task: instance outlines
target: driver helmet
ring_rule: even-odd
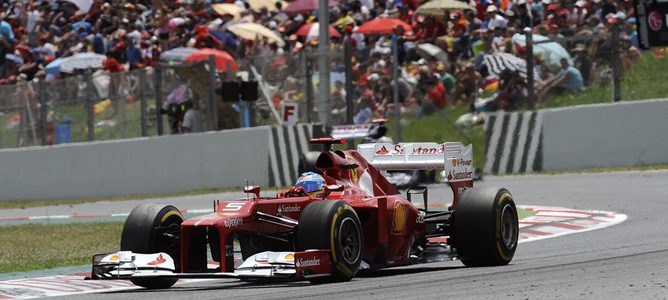
[[[306,172],[301,175],[294,186],[298,187],[302,187],[311,197],[316,197],[319,193],[323,191],[325,184],[325,180],[321,175],[314,172]]]

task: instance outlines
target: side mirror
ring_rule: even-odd
[[[261,187],[259,186],[245,186],[242,190],[246,193],[252,193],[254,194],[256,198],[260,198]]]

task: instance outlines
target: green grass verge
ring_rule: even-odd
[[[413,116],[408,116],[405,124],[402,124],[401,131],[401,142],[429,142],[431,141],[441,143],[447,141],[459,141],[465,144],[473,143],[473,161],[475,167],[482,168],[484,161],[485,138],[484,129],[481,125],[470,128],[459,128],[454,125],[454,121],[460,116],[468,112],[466,107],[462,106],[456,106],[456,107],[428,116],[418,118]],[[388,123],[388,135],[392,137],[395,142],[398,142],[395,133],[395,122],[393,120]]]
[[[517,208],[518,215],[518,219],[521,220],[525,218],[530,217],[536,214],[536,212],[532,210],[528,210],[520,208]]]
[[[40,225],[34,224],[16,226],[0,227],[0,273],[4,273],[46,269],[65,266],[71,266],[89,264],[93,254],[119,250],[120,233],[124,224],[119,222],[107,222],[105,223],[93,223],[61,224]]]
[[[621,82],[620,91],[622,101],[638,100],[660,98],[665,98],[668,93],[668,78],[662,79],[668,66],[668,57],[657,58],[649,50],[643,54],[643,58],[630,70],[621,76]],[[604,84],[594,83],[583,93],[574,95],[562,95],[550,98],[546,101],[538,105],[538,108],[559,107],[587,104],[604,103],[608,103],[612,102],[613,90],[613,86],[611,81]]]

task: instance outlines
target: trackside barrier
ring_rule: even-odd
[[[300,124],[294,126],[260,127],[212,132],[87,143],[64,144],[46,147],[31,147],[0,150],[0,200],[20,200],[78,198],[170,193],[209,188],[231,188],[243,186],[245,178],[259,185],[282,186],[292,184],[297,178],[297,166],[299,154],[309,150],[308,139],[315,134],[320,135],[320,126]]]
[[[668,128],[668,119],[664,116],[668,108],[668,98],[651,100],[578,106],[574,107],[523,112],[499,112],[489,115],[485,124],[486,131],[485,172],[496,174],[527,173],[537,171],[569,170],[615,166],[636,166],[668,163],[668,142],[665,133]]]

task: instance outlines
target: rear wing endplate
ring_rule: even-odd
[[[365,144],[360,144],[357,149],[359,154],[363,156],[367,161],[377,169],[382,170],[439,170],[444,169],[446,177],[448,182],[454,182],[472,180],[473,173],[472,150],[472,145],[465,146],[459,142],[447,142],[442,144],[434,143],[403,143],[395,144],[387,143]]]

